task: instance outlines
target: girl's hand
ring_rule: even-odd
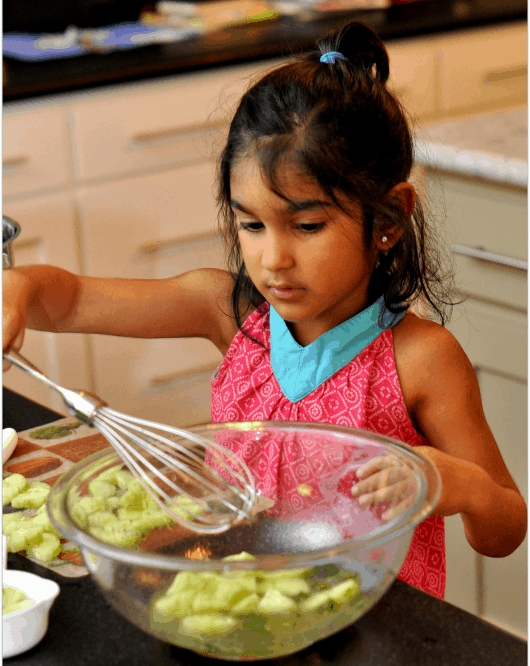
[[[416,486],[412,468],[391,453],[387,456],[375,457],[356,471],[357,477],[361,480],[352,487],[351,494],[358,497],[359,504],[363,507],[383,503],[389,504],[381,516],[383,520],[390,521],[408,508],[414,499]]]
[[[3,318],[3,352],[7,352],[11,350],[19,351],[22,345],[24,337],[27,311],[29,296],[29,291],[26,278],[12,269],[3,270],[3,298],[2,302]],[[3,362],[3,371],[7,370],[12,366],[5,360]]]

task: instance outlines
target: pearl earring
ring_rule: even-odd
[[[382,242],[385,243],[389,240],[388,239],[387,236],[383,236],[381,239]]]

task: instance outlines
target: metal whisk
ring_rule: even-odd
[[[223,532],[251,515],[256,493],[253,478],[246,464],[237,456],[220,445],[184,430],[122,414],[110,408],[103,400],[85,391],[74,391],[61,387],[47,377],[31,363],[17,352],[12,351],[3,355],[4,359],[61,394],[66,407],[72,415],[100,431],[107,439],[150,496],[178,523],[195,532],[213,534]],[[193,501],[194,512],[179,504],[178,498],[184,496]],[[175,438],[185,441],[180,444]]]

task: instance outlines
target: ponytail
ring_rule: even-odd
[[[369,249],[375,235],[382,235],[392,227],[404,230],[394,247],[380,256],[369,285],[369,297],[373,302],[383,294],[387,309],[394,313],[403,311],[419,298],[430,304],[432,313],[444,324],[446,306],[450,306],[451,276],[443,274],[442,265],[419,200],[409,220],[399,203],[387,196],[394,186],[409,179],[413,164],[413,138],[407,117],[400,103],[387,85],[390,70],[388,53],[381,39],[367,26],[359,22],[353,22],[317,41],[314,50],[295,56],[293,61],[268,73],[245,93],[235,113],[221,159],[218,197],[221,227],[229,250],[229,269],[234,277],[233,307],[237,324],[241,325],[238,304],[243,298],[245,310],[249,304],[258,306],[264,299],[249,280],[241,255],[235,218],[230,206],[230,185],[231,171],[243,157],[250,155],[257,160],[272,191],[285,199],[278,174],[286,159],[321,188],[324,194],[342,209],[341,199],[345,197],[363,209],[365,245]]]

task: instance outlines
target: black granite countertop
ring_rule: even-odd
[[[315,40],[328,30],[338,28],[354,18],[366,22],[386,41],[527,19],[527,3],[523,0],[427,0],[408,4],[395,5],[387,9],[342,13],[305,22],[286,17],[264,26],[251,26],[219,32],[212,36],[178,43],[154,45],[107,54],[94,54],[65,59],[31,63],[8,58],[4,58],[4,101],[9,102],[43,95],[84,89],[121,82],[148,79],[177,73],[283,56],[311,47]]]
[[[399,581],[395,582],[387,593],[370,612],[350,627],[294,655],[260,662],[264,666],[443,666],[524,666],[527,662],[527,643],[468,613]],[[170,645],[151,637],[136,628],[110,607],[90,577],[79,579],[64,579],[16,554],[9,554],[8,568],[25,570],[58,581],[61,591],[51,610],[49,631],[40,644],[23,654],[6,660],[5,664],[24,666],[213,666],[224,663]],[[3,426],[20,431],[55,420],[60,416],[5,388],[3,394]]]

